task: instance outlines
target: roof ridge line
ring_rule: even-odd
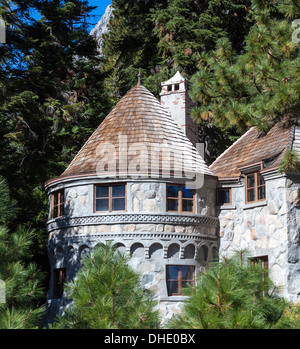
[[[208,167],[211,169],[211,167],[217,163],[223,156],[229,152],[231,148],[241,141],[252,129],[257,128],[254,126],[252,126],[249,130],[240,137],[229,147]]]

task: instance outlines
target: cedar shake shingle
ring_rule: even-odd
[[[182,163],[184,153],[184,159],[190,158],[188,171],[192,172],[203,173],[207,175],[214,176],[197,152],[195,148],[172,117],[161,105],[151,92],[141,85],[135,86],[122,98],[90,137],[61,176],[55,179],[54,181],[67,177],[86,176],[94,174],[99,174],[99,160],[103,155],[102,151],[106,150],[110,151],[112,145],[116,152],[116,159],[119,159],[120,154],[119,149],[123,147],[128,153],[127,167],[122,166],[122,161],[117,161],[116,168],[120,172],[129,170],[129,165],[133,159],[136,159],[136,151],[139,156],[143,156],[148,165],[148,172],[154,169],[150,161],[154,163],[158,161],[157,153],[163,145],[169,150],[174,153],[174,162],[175,166]],[[160,171],[162,164],[166,164],[166,157],[169,152],[164,152],[160,161]],[[171,159],[171,174],[174,169]],[[119,142],[119,136],[123,137],[123,142]],[[124,136],[128,137],[126,145]],[[110,177],[110,172],[104,172]],[[112,159],[113,153],[109,153]]]
[[[239,168],[246,167],[256,163],[262,163],[265,170],[270,170],[278,168],[286,150],[292,146],[294,135],[294,127],[284,128],[281,124],[277,124],[265,135],[258,131],[257,128],[253,127],[240,138],[230,147],[210,166],[210,170],[217,176],[220,178],[235,178],[241,175]]]

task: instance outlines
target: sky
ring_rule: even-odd
[[[108,5],[112,4],[112,0],[90,0],[88,1],[90,6],[99,6],[95,10],[91,12],[91,15],[94,16],[90,18],[90,22],[92,22],[90,28],[91,29],[97,24],[101,17],[104,13]]]
[[[88,0],[89,5],[92,6],[97,6],[97,8],[90,13],[91,15],[90,20],[89,18],[90,23],[88,32],[89,31],[94,28],[97,23],[98,23],[105,11],[108,5],[112,4],[112,0]],[[34,17],[38,19],[40,16],[38,12],[31,12],[31,13]]]

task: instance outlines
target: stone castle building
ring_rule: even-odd
[[[219,255],[228,255],[236,248],[250,248],[254,260],[260,260],[269,270],[276,283],[284,285],[283,296],[292,300],[299,300],[300,288],[300,237],[300,175],[287,176],[278,172],[278,166],[286,150],[293,147],[300,153],[300,130],[294,127],[286,129],[276,126],[266,135],[259,134],[255,128],[251,129],[214,162],[210,168],[205,164],[196,148],[198,130],[189,113],[191,103],[187,91],[187,80],[178,72],[169,80],[162,83],[161,103],[144,87],[139,83],[124,96],[87,141],[62,175],[45,183],[50,205],[47,229],[49,236],[49,256],[51,276],[47,302],[49,318],[62,312],[67,303],[63,288],[65,282],[74,278],[79,269],[82,256],[92,251],[98,243],[112,240],[121,251],[131,256],[130,265],[141,274],[141,283],[155,292],[160,313],[165,320],[181,310],[184,299],[180,290],[186,283],[194,284],[198,273],[206,268]]]

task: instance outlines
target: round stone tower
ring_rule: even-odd
[[[182,294],[182,287],[187,284],[195,284],[197,272],[208,265],[218,248],[216,232],[218,220],[215,216],[215,199],[216,177],[211,173],[194,146],[173,118],[147,89],[138,83],[120,101],[104,120],[88,140],[62,175],[48,181],[45,185],[49,198],[50,205],[47,229],[49,236],[48,252],[51,269],[51,277],[47,302],[49,319],[57,314],[61,314],[67,303],[64,293],[63,283],[74,278],[81,265],[81,259],[84,254],[91,252],[99,242],[113,241],[123,253],[131,255],[130,265],[141,274],[142,283],[155,292],[161,316],[165,319],[180,311],[185,298]]]

